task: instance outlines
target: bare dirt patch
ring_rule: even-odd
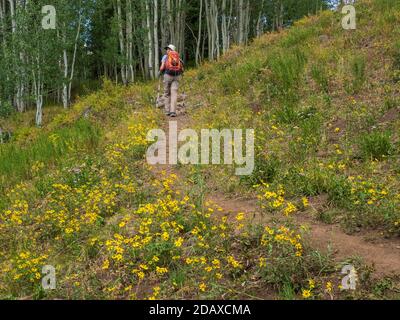
[[[375,276],[388,276],[400,273],[400,239],[375,239],[371,242],[366,235],[349,235],[343,232],[339,225],[329,225],[316,221],[306,213],[302,213],[294,216],[295,220],[298,224],[308,226],[310,231],[310,240],[313,247],[323,252],[332,251],[335,261],[341,262],[350,257],[361,257],[365,263],[374,267],[376,272]],[[271,216],[261,214],[256,199],[230,199],[218,194],[210,195],[208,199],[222,207],[225,213],[231,213],[233,216],[240,212],[248,214],[247,218],[253,222],[259,222],[266,223],[271,220]],[[324,199],[315,199],[315,205],[322,204]]]

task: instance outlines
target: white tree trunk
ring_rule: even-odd
[[[238,9],[239,13],[238,24],[238,37],[237,41],[240,45],[241,44],[243,43],[244,35],[244,15],[243,0],[239,0],[239,4]]]
[[[17,79],[17,90],[15,98],[15,103],[19,112],[23,112],[25,109],[24,94],[25,96],[25,86],[22,77],[19,77],[19,79]],[[14,41],[13,45],[15,45],[17,27],[15,15],[16,17],[16,4],[14,0],[9,0],[10,8],[11,21],[12,31]],[[22,65],[23,57],[23,53],[19,51],[19,62],[16,68],[20,68],[21,63]],[[23,74],[21,69],[18,73],[19,76]]]
[[[200,50],[201,41],[202,27],[202,18],[203,4],[203,0],[200,0],[200,4],[199,19],[199,24],[198,37],[196,47],[196,56],[195,54],[196,65],[198,66],[201,61]]]
[[[43,118],[43,110],[42,112],[43,104],[43,86],[40,82],[38,85],[39,86],[36,98],[36,124],[39,128],[40,127],[42,126]]]
[[[128,67],[127,73],[127,79],[132,82],[134,82],[135,74],[134,75],[133,56],[133,23],[132,4],[132,0],[126,0],[126,9],[127,13],[126,30],[127,46],[126,55]]]
[[[72,59],[71,67],[69,66],[69,62],[67,50],[67,27],[64,23],[63,44],[64,42],[63,57],[64,75],[63,82],[62,99],[64,108],[68,108],[71,103],[71,98],[72,84],[74,76],[75,67],[77,51],[81,27],[82,17],[80,13],[79,17],[77,29],[76,34],[74,41],[74,49]]]
[[[34,95],[35,95],[36,107],[36,119],[35,117],[36,126],[41,127],[42,125],[43,119],[42,121],[43,115],[43,86],[41,77],[40,64],[40,59],[41,58],[37,57],[37,63],[36,70],[32,71],[33,75]]]
[[[73,81],[75,69],[76,58],[77,52],[77,48],[80,34],[82,17],[80,13],[77,31],[75,40],[73,57],[72,61],[71,70],[69,81],[68,95],[69,101],[70,103],[71,99],[72,83]]]
[[[151,79],[154,79],[154,69],[153,62],[154,64],[153,55],[153,44],[151,28],[150,22],[151,20],[151,14],[149,2],[151,0],[147,0],[146,3],[146,27],[147,31],[148,49],[148,62],[149,74]]]
[[[123,29],[122,20],[122,15],[121,0],[117,0],[117,4],[116,2],[117,8],[118,28],[119,32],[118,33],[119,42],[121,55],[123,58],[125,55],[125,50]],[[126,65],[122,61],[121,66],[121,75],[123,84],[125,85],[127,84],[126,71]]]
[[[221,12],[222,10],[221,29],[222,45],[223,53],[227,52],[228,46],[227,47],[228,40],[227,19],[226,14],[226,0],[222,0],[222,5]]]
[[[158,0],[154,0],[154,72],[156,76],[158,70],[159,70],[160,65],[159,44],[158,25],[159,21],[158,20]]]

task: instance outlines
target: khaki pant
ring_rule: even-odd
[[[178,96],[179,82],[181,80],[181,76],[173,76],[166,74],[164,76],[164,93],[165,111],[168,112],[172,112],[176,113]]]

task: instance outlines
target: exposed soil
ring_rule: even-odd
[[[398,118],[400,117],[400,107],[396,107],[398,108],[393,108],[387,111],[382,117],[379,121],[380,125],[381,124],[389,122],[392,122]]]
[[[380,238],[372,240],[368,239],[368,234],[361,234],[349,235],[343,232],[339,225],[329,225],[316,220],[305,212],[294,216],[295,219],[298,224],[308,226],[310,230],[310,240],[313,247],[323,252],[330,250],[333,254],[335,261],[340,262],[351,257],[361,257],[365,263],[375,268],[375,275],[379,277],[392,275],[400,273],[400,239],[386,239]],[[222,207],[225,212],[236,214],[240,212],[249,213],[248,217],[253,222],[269,222],[271,218],[260,213],[256,199],[228,199],[222,195],[215,194],[207,198]]]

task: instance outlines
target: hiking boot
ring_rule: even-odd
[[[171,117],[177,117],[177,114],[174,112],[172,112],[168,115]]]

